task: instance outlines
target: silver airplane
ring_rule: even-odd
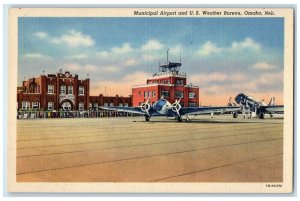
[[[275,105],[275,97],[272,97],[269,103],[269,104],[264,103],[264,102],[253,97],[245,94],[243,93],[239,93],[235,98],[236,103],[241,106],[241,110],[243,113],[245,119],[245,113],[246,111],[250,112],[254,112],[254,114],[259,118],[264,120],[265,114],[269,114],[271,118],[272,116],[273,118],[273,114],[283,114],[284,112],[284,105]],[[234,112],[233,115],[234,118],[237,118],[237,112]]]
[[[172,104],[162,97],[152,105],[149,104],[149,99],[138,107],[104,107],[100,106],[99,108],[106,110],[121,112],[126,112],[130,113],[141,114],[145,116],[145,121],[149,121],[152,116],[160,116],[175,117],[179,123],[182,121],[182,116],[185,116],[187,121],[191,121],[189,115],[194,115],[209,114],[212,116],[216,113],[234,112],[240,110],[239,106],[214,107],[182,107],[180,103],[180,99],[176,101]]]

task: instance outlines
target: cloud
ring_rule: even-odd
[[[54,43],[57,44],[65,44],[69,46],[70,47],[81,47],[79,46],[85,47],[89,47],[94,45],[95,43],[93,39],[88,35],[85,35],[78,31],[73,30],[69,30],[67,34],[62,35],[59,37],[54,37],[50,40]]]
[[[217,45],[216,44],[209,41],[206,42],[206,43],[202,45],[198,51],[198,54],[201,56],[208,56],[212,54],[220,52],[222,49],[217,47]]]
[[[97,52],[96,55],[101,57],[105,57],[109,56],[109,52],[107,51],[99,51],[101,52]]]
[[[163,48],[165,46],[157,40],[155,39],[150,39],[147,43],[141,46],[141,50],[159,50]]]
[[[240,51],[248,50],[259,51],[261,50],[261,45],[250,38],[246,38],[245,40],[241,41],[233,41],[229,47],[218,47],[217,44],[214,43],[210,41],[205,42],[200,48],[197,52],[197,54],[204,57],[209,56],[213,54],[222,53],[236,53]]]
[[[71,59],[84,59],[88,58],[88,55],[84,54],[75,54],[77,55],[72,55],[67,58]]]
[[[38,32],[34,33],[35,36],[41,39],[47,38],[48,37],[48,33],[44,32]]]
[[[81,65],[76,63],[72,63],[70,64],[66,64],[64,65],[66,69],[72,72],[96,72],[98,69],[99,68],[95,65],[88,64],[84,65]]]
[[[109,57],[110,61],[111,59],[111,57],[117,54],[117,55],[121,55],[124,56],[132,52],[133,51],[135,50],[132,48],[130,43],[126,42],[127,43],[124,43],[120,46],[116,47],[112,47],[110,50],[105,50],[97,52],[96,51],[96,56],[103,57],[101,58],[105,58]],[[118,58],[120,58],[119,56]]]
[[[130,44],[131,43],[125,43],[120,47],[113,47],[111,50],[112,53],[121,54],[125,54],[131,52],[133,50]]]
[[[284,82],[283,81],[283,71],[279,71],[281,72],[273,72],[261,73],[259,77],[255,80],[253,81],[256,83],[257,87],[260,87],[262,85],[266,86],[267,85],[274,85],[280,83]]]
[[[207,95],[216,94],[220,94],[220,92],[224,92],[223,87],[222,85],[211,85],[213,86],[206,87],[202,89],[201,90],[203,94],[209,94]]]
[[[234,73],[230,74],[221,72],[215,72],[211,73],[203,73],[191,75],[188,80],[194,84],[205,85],[207,85],[213,82],[223,82],[227,81],[234,82],[238,82],[246,80],[247,78],[244,74],[240,73]]]
[[[214,94],[217,96],[224,93],[231,94],[231,93],[236,94],[242,92],[250,93],[263,92],[278,92],[278,93],[282,91],[283,79],[283,71],[278,72],[271,72],[261,73],[257,76],[252,76],[245,73],[231,73],[233,74],[227,73],[218,72],[210,73],[203,73],[190,76],[189,80],[192,84],[200,86],[200,91],[205,95],[210,95]]]
[[[51,57],[42,54],[36,53],[29,53],[22,55],[26,58],[31,59],[48,59]]]
[[[96,65],[92,65],[88,64],[83,66],[84,71],[91,72],[95,72],[99,69],[98,68]]]
[[[71,63],[67,64],[62,65],[65,66],[66,69],[72,72],[74,72],[79,73],[77,72],[84,73],[88,72],[91,73],[100,73],[98,72],[105,73],[114,73],[118,71],[120,69],[115,66],[111,65],[107,66],[99,66],[92,64],[83,64],[83,65],[76,63]]]
[[[137,65],[138,61],[136,59],[132,58],[127,60],[123,63],[125,66],[132,66]]]
[[[275,68],[275,65],[265,62],[258,62],[252,66],[253,69],[262,70],[270,70]]]
[[[171,48],[170,47],[170,52],[173,54],[178,54],[182,52],[182,48],[181,45],[177,45],[175,46]]]
[[[231,51],[238,51],[240,50],[250,48],[248,49],[260,50],[261,46],[260,44],[256,42],[252,39],[251,38],[247,38],[243,41],[239,42],[233,42],[230,48]]]

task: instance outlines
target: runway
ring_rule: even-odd
[[[134,117],[75,119],[51,119],[17,120],[17,182],[24,182],[168,182],[282,182],[283,172],[283,119],[279,118],[255,119],[235,119],[228,115],[210,117],[205,115],[197,117],[190,122],[179,123],[174,120],[163,117],[153,117],[149,122],[145,122],[143,117]]]

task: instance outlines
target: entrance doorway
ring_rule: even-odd
[[[72,108],[71,104],[68,102],[64,102],[61,107],[62,107],[62,109],[66,111],[70,111]]]

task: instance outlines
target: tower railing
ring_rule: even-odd
[[[154,78],[169,76],[174,76],[179,77],[186,78],[186,73],[182,72],[177,72],[175,71],[171,72],[173,71],[169,71],[167,72],[159,72],[154,74],[153,77]]]

